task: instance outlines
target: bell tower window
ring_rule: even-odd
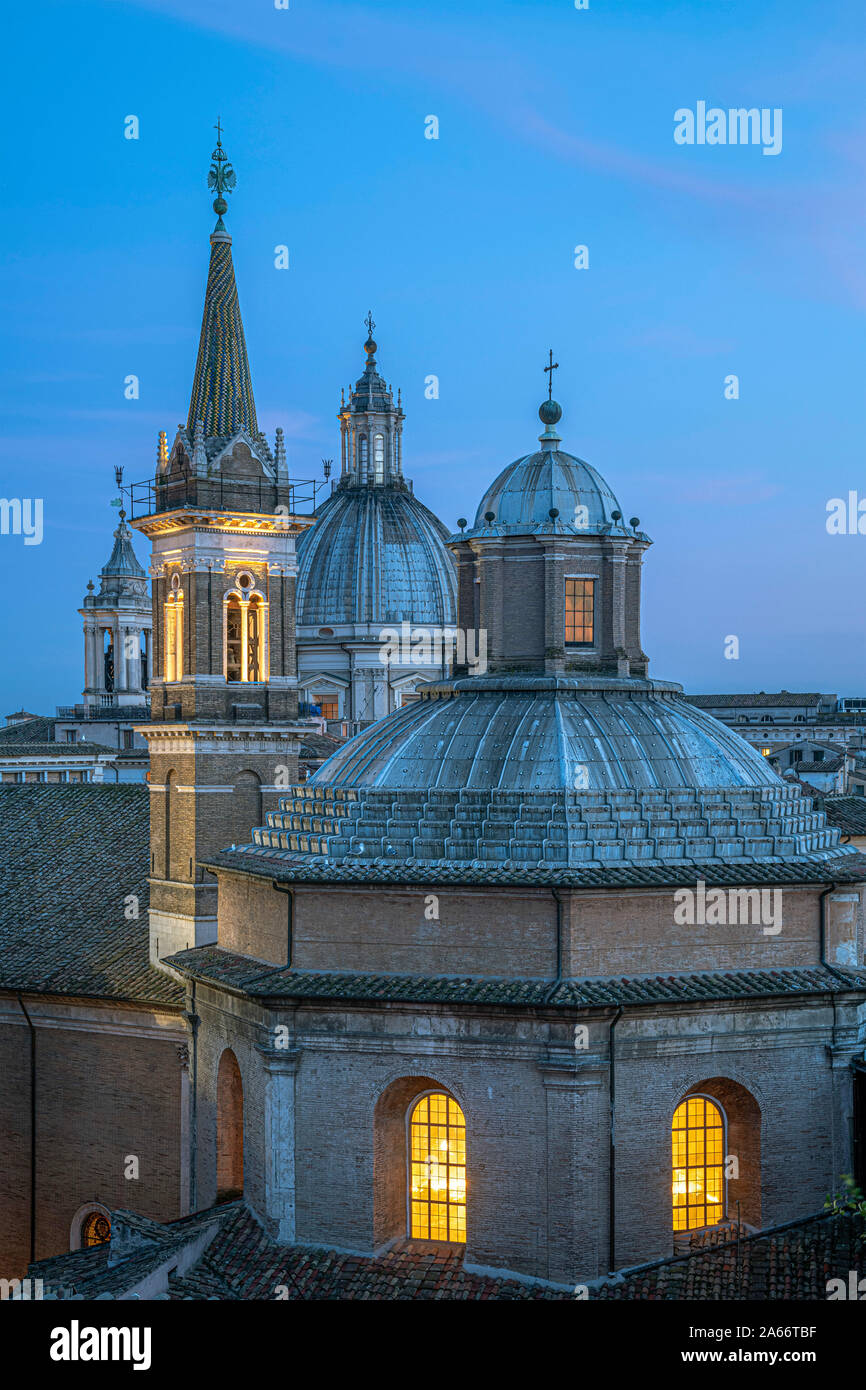
[[[113,634],[110,628],[105,628],[103,632],[103,677],[104,689],[109,692],[114,692],[114,649]]]
[[[248,572],[242,572],[236,577],[235,588],[224,596],[224,665],[225,679],[229,682],[265,682],[268,678],[268,606],[262,594],[255,591],[255,577]]]
[[[374,478],[377,483],[384,483],[384,437],[381,433],[377,433],[374,437]]]
[[[165,645],[165,682],[173,682],[181,680],[183,675],[183,592],[180,586],[179,575],[172,575],[171,590],[164,607]]]
[[[140,635],[140,688],[145,691],[149,689],[150,653],[150,635],[147,630],[143,630]]]
[[[570,645],[592,646],[594,639],[594,603],[595,579],[565,578],[565,644]]]
[[[238,597],[232,595],[227,599],[226,610],[226,681],[241,681],[243,647],[241,602]]]

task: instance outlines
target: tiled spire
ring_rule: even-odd
[[[229,437],[244,428],[254,439],[258,432],[254,398],[231,252],[231,238],[224,228],[223,215],[229,210],[224,194],[232,191],[236,181],[234,171],[222,147],[218,128],[218,140],[208,178],[209,187],[217,193],[213,204],[218,220],[210,239],[211,253],[200,339],[187,426],[193,436],[197,423],[202,422],[206,438]]]

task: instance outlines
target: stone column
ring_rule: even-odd
[[[264,1103],[264,1213],[275,1239],[280,1243],[293,1244],[296,1235],[295,1162],[295,1081],[300,1055],[299,1049],[260,1048],[265,1072]]]

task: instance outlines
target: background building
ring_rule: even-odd
[[[448,533],[440,521],[416,498],[403,470],[402,431],[405,416],[399,400],[378,372],[370,316],[364,372],[340,403],[341,471],[330,495],[318,509],[314,525],[300,537],[297,600],[299,682],[306,710],[322,713],[330,728],[353,732],[384,716],[416,696],[419,688],[448,674],[447,654],[443,660],[444,633],[454,629],[456,584],[453,563],[445,543]],[[401,633],[397,654],[385,649],[387,631]],[[424,634],[431,638],[429,652],[422,653]]]

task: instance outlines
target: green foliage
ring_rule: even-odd
[[[850,1174],[842,1174],[841,1179],[842,1189],[826,1196],[823,1209],[839,1214],[859,1215],[866,1220],[866,1198]],[[861,1232],[857,1240],[861,1243],[866,1242],[866,1232]]]

